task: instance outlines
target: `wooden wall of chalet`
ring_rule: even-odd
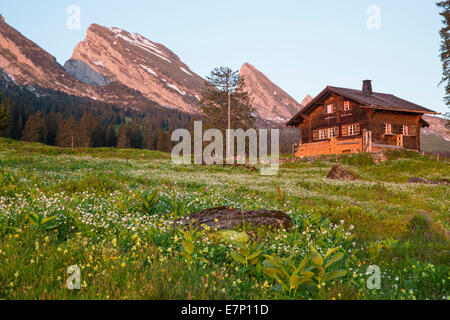
[[[308,143],[318,141],[317,130],[334,127],[338,128],[337,132],[338,134],[337,139],[348,139],[348,136],[343,135],[342,127],[351,124],[359,124],[359,134],[350,137],[355,138],[362,137],[363,130],[369,128],[369,120],[366,111],[360,107],[360,105],[350,100],[350,111],[344,111],[344,102],[348,100],[343,97],[336,95],[332,95],[323,102],[322,104],[313,111],[310,116],[310,120],[306,119],[300,127],[302,138],[302,143]],[[335,106],[335,112],[331,114],[327,114],[327,105],[334,104]]]
[[[408,126],[408,136],[403,136],[403,144],[405,148],[419,150],[420,146],[420,123],[421,116],[416,114],[406,114],[381,111],[377,110],[373,115],[372,120],[372,135],[374,143],[385,144],[396,144],[396,136],[402,133],[401,129],[402,125]],[[386,123],[390,123],[392,126],[392,135],[386,135],[384,125]]]

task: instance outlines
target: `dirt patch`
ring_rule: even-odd
[[[257,210],[251,211],[222,207],[219,208],[207,209],[177,220],[177,224],[185,226],[192,225],[199,227],[206,226],[214,230],[234,229],[233,228],[244,224],[256,227],[260,226],[269,227],[276,229],[284,229],[289,230],[292,226],[291,218],[284,213],[280,211]]]
[[[353,181],[357,179],[356,178],[354,174],[353,174],[342,166],[340,165],[334,165],[330,171],[327,176],[328,179],[337,180]]]

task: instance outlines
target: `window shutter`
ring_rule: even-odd
[[[346,125],[342,125],[342,136],[344,137],[348,136],[348,126]]]
[[[408,135],[412,136],[416,136],[417,134],[416,126],[411,126],[407,129],[409,130]]]
[[[361,131],[361,128],[360,123],[357,123],[356,126],[356,130],[355,135],[359,135]]]

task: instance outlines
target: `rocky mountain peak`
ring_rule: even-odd
[[[424,128],[420,131],[424,135],[434,135],[439,137],[448,142],[450,142],[450,129],[449,120],[440,117],[434,116],[430,116],[426,115],[422,117],[429,125],[429,127]]]
[[[198,104],[205,89],[205,80],[194,72],[173,52],[162,44],[150,40],[142,35],[117,28],[108,28],[93,23],[87,30],[85,39],[76,46],[70,59],[62,67],[53,56],[0,19],[0,67],[3,75],[1,81],[22,86],[39,87],[63,92],[71,95],[89,98],[134,108],[138,108],[152,102],[168,107],[195,114],[199,111]],[[241,75],[245,77],[248,90],[252,97],[258,118],[268,123],[277,124],[283,123],[302,108],[301,104],[272,82],[261,72],[249,63],[245,63],[240,70]]]
[[[33,85],[65,92],[71,94],[83,96],[89,96],[93,94],[88,87],[75,79],[68,74],[61,65],[58,64],[55,58],[32,41],[23,36],[20,32],[7,24],[4,19],[0,19],[0,68],[13,79],[16,84],[21,85]]]
[[[305,106],[310,103],[313,99],[313,97],[309,95],[308,95],[303,99],[302,104],[304,106]]]
[[[264,74],[249,63],[244,63],[241,68],[240,75],[244,77],[246,85],[246,89],[250,94],[253,99],[253,106],[256,110],[257,115],[261,118],[280,123],[282,123],[288,120],[302,108],[303,106],[288,94],[275,84],[266,76]]]
[[[198,112],[198,102],[204,88],[204,79],[197,75],[184,64],[177,55],[163,45],[152,41],[137,33],[132,33],[115,27],[109,28],[94,24],[89,27],[85,39],[77,45],[73,53],[70,64],[75,67],[70,71],[74,76],[85,81],[91,81],[99,75],[111,81],[116,81],[140,92],[148,99],[156,102],[163,106],[166,106],[189,112]]]

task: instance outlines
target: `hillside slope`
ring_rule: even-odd
[[[271,121],[282,123],[287,121],[303,107],[303,106],[288,94],[275,84],[266,76],[260,71],[248,63],[245,63],[240,70],[240,75],[245,78],[246,88],[253,99],[253,106],[256,110],[257,115],[262,118]]]
[[[102,75],[110,81],[117,81],[140,92],[148,99],[156,102],[161,105],[189,112],[197,112],[197,105],[204,87],[204,79],[197,75],[184,64],[177,55],[161,44],[153,42],[136,33],[132,33],[116,28],[107,28],[93,23],[89,28],[85,39],[75,47],[71,60],[65,63],[66,69],[81,80],[80,76],[90,80],[97,75]],[[87,75],[86,72],[92,70],[92,75]],[[94,79],[94,83],[99,80]]]
[[[439,152],[444,153],[450,155],[450,126],[448,126],[448,120],[440,117],[432,116],[424,116],[423,119],[429,123],[430,127],[426,128],[422,128],[421,133],[421,150],[428,152]]]

